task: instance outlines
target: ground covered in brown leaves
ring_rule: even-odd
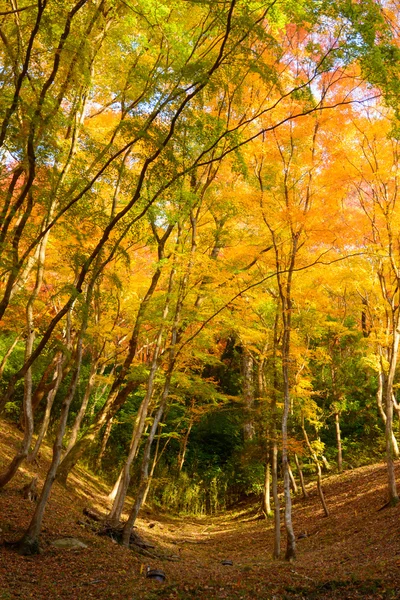
[[[386,474],[384,465],[374,465],[327,478],[324,489],[331,516],[324,518],[314,486],[310,484],[310,497],[306,500],[295,498],[293,510],[295,533],[307,535],[298,540],[298,558],[293,564],[272,560],[273,524],[260,516],[256,504],[247,503],[226,514],[201,518],[180,518],[144,510],[137,531],[143,539],[155,547],[141,551],[124,549],[110,539],[96,535],[93,522],[83,515],[83,507],[89,507],[103,513],[107,510],[106,486],[82,470],[77,470],[66,488],[56,483],[47,509],[41,542],[43,553],[33,557],[24,557],[0,544],[0,600],[20,599],[55,600],[117,599],[121,600],[192,599],[311,599],[400,599],[400,507],[380,509],[385,503]],[[42,482],[49,453],[44,450],[39,468],[25,465],[18,476],[0,493],[0,541],[17,541],[28,524],[35,505],[21,496],[20,489],[36,473]],[[20,432],[1,422],[0,469],[7,464],[20,438]],[[50,545],[55,539],[77,537],[89,547],[77,550],[58,549]],[[147,565],[165,572],[166,580],[162,583],[145,578]],[[222,565],[223,560],[231,560],[233,565]]]

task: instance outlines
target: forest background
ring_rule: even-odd
[[[387,457],[389,504],[398,503],[393,463],[399,452],[396,437],[399,413],[397,360],[400,337],[399,213],[397,203],[399,172],[398,112],[399,66],[398,6],[396,2],[234,1],[97,1],[61,2],[46,0],[21,7],[13,0],[1,9],[1,191],[0,240],[2,296],[0,300],[2,392],[0,410],[24,430],[22,447],[0,474],[0,488],[10,483],[25,459],[35,465],[45,436],[54,443],[52,461],[39,495],[30,526],[20,542],[22,552],[37,552],[44,513],[55,477],[64,482],[79,459],[110,482],[110,523],[118,526],[131,482],[135,500],[121,540],[127,545],[142,502],[190,513],[215,512],[250,494],[262,494],[265,515],[276,514],[275,557],[280,556],[279,489],[283,486],[288,560],[295,557],[296,547],[291,517],[292,464],[301,479],[315,473],[323,508],[322,468],[340,470]]]

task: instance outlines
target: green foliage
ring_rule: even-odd
[[[7,402],[4,407],[4,410],[7,417],[16,422],[18,422],[18,420],[21,414],[21,404],[17,402],[13,401],[14,402]]]
[[[161,507],[178,513],[198,515],[205,514],[214,514],[225,507],[226,493],[226,486],[223,473],[215,474],[210,480],[208,477],[206,482],[198,477],[189,476],[186,472],[182,472],[177,479],[165,478],[157,478],[154,484],[151,494],[152,501]]]
[[[3,374],[3,377],[8,377],[9,372],[14,372],[19,366],[23,360],[24,346],[22,338],[16,345],[13,351],[6,362]],[[0,336],[0,362],[4,358],[7,352],[12,345],[16,337],[15,335],[6,333]]]

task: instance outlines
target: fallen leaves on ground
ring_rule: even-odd
[[[374,600],[400,598],[400,550],[399,507],[380,509],[385,503],[386,472],[384,465],[374,465],[327,478],[323,485],[331,516],[324,518],[313,484],[308,499],[294,498],[293,514],[295,533],[302,536],[297,541],[298,559],[293,563],[272,560],[273,522],[260,517],[257,503],[245,502],[229,513],[199,518],[184,518],[157,513],[146,508],[138,522],[138,535],[156,548],[143,552],[122,548],[110,539],[96,535],[91,520],[83,515],[83,508],[88,507],[105,514],[108,506],[107,486],[83,469],[76,469],[66,488],[56,483],[45,516],[41,542],[43,552],[37,556],[24,557],[2,545],[0,549],[0,600],[28,599],[43,600],[78,600],[95,599],[164,600],[168,599],[241,600],[259,599],[278,600],[370,599]],[[17,540],[26,529],[35,505],[23,497],[19,489],[37,473],[42,484],[50,451],[44,448],[39,468],[26,466],[0,494],[0,537],[7,542]],[[0,467],[4,467],[22,435],[6,423],[2,423],[2,438],[0,444]],[[89,548],[66,550],[51,545],[55,539],[78,538]],[[164,571],[166,578],[164,583],[146,578],[146,566]],[[284,533],[282,524],[282,554],[284,554]]]

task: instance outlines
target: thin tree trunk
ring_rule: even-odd
[[[159,367],[159,359],[167,317],[169,312],[170,302],[175,276],[175,268],[173,267],[170,275],[168,289],[163,312],[162,319],[153,353],[153,357],[148,380],[146,393],[137,414],[134,425],[129,453],[124,466],[122,475],[114,501],[108,518],[111,523],[118,523],[121,516],[130,480],[130,471],[131,465],[136,455],[147,415],[150,402],[153,395],[156,375]]]
[[[295,453],[294,455],[295,461],[299,476],[302,490],[303,498],[307,498],[308,496],[305,486],[303,473],[299,462],[297,454]]]
[[[290,345],[291,337],[291,323],[292,309],[291,290],[293,271],[294,271],[298,240],[298,235],[292,231],[292,244],[286,278],[285,281],[280,273],[281,266],[278,248],[274,233],[273,236],[276,258],[277,276],[277,280],[279,292],[281,313],[283,329],[281,350],[282,362],[283,394],[282,435],[282,461],[285,505],[285,512],[284,516],[287,542],[285,558],[290,561],[296,559],[296,544],[292,521],[292,503],[290,491],[290,480],[288,456],[288,418],[291,407],[290,384],[290,369],[291,349]]]
[[[66,456],[75,444],[76,442],[81,425],[86,412],[91,393],[93,389],[99,360],[99,356],[92,362],[88,381],[82,401],[81,405],[75,420],[72,428],[69,440],[64,456]]]
[[[287,416],[285,408],[282,423],[282,456],[283,474],[284,488],[285,510],[285,524],[287,539],[287,544],[285,556],[286,560],[293,561],[296,557],[296,545],[292,522],[292,503],[290,491],[290,484],[289,467],[287,459]]]
[[[305,441],[307,446],[309,450],[315,465],[317,474],[317,486],[318,492],[321,502],[322,507],[324,511],[325,516],[328,517],[329,513],[325,500],[322,485],[322,473],[320,463],[317,456],[310,443],[307,432],[305,428],[304,420],[304,416],[302,416],[302,429]]]
[[[386,435],[386,425],[387,419],[385,410],[383,406],[383,402],[384,386],[385,378],[382,365],[378,373],[378,388],[376,397],[378,409],[383,421],[385,428],[385,437]],[[392,442],[393,454],[395,458],[399,458],[400,452],[397,440],[395,436],[392,427]],[[380,351],[381,360],[382,362],[382,351]]]
[[[291,486],[295,495],[298,491],[298,488],[292,471],[289,460],[288,461],[288,469]]]
[[[182,231],[182,226],[179,222],[175,248],[174,261],[170,274],[167,294],[161,324],[155,346],[146,395],[141,405],[135,424],[130,452],[125,465],[122,479],[109,517],[112,523],[118,522],[122,513],[130,478],[130,468],[138,447],[143,430],[148,408],[153,392],[155,376],[159,366],[159,356],[161,351],[166,320],[169,313],[172,293],[175,286],[176,263]],[[187,267],[180,283],[173,324],[171,331],[171,338],[169,350],[169,364],[165,382],[162,404],[166,401],[169,391],[169,386],[176,360],[175,353],[176,345],[184,330],[178,331],[178,327],[189,278],[193,264],[193,260],[196,249],[196,234],[197,216],[191,211],[190,217],[192,232],[190,253]]]
[[[57,364],[59,353],[56,351],[52,360],[43,371],[42,376],[32,396],[32,409],[34,414],[40,404],[42,399],[52,388],[55,384],[56,379],[54,376],[57,368]],[[52,378],[50,382],[48,382],[48,378],[52,373]]]
[[[181,473],[184,464],[187,447],[190,434],[193,424],[193,420],[191,420],[188,427],[186,432],[179,452],[178,461],[178,472]]]
[[[339,414],[337,411],[335,414],[335,429],[336,433],[337,455],[337,460],[338,472],[341,473],[342,471],[342,445],[341,438],[340,419]]]
[[[318,492],[325,516],[327,517],[329,516],[329,512],[326,504],[324,495],[322,487],[322,475],[321,468],[319,462],[317,464],[317,486]]]
[[[391,351],[389,371],[387,378],[386,395],[386,422],[385,426],[387,467],[388,477],[388,485],[389,501],[390,505],[395,505],[399,502],[399,498],[397,492],[394,464],[393,429],[393,385],[397,362],[399,344],[400,340],[400,323],[397,321],[393,334],[393,341]]]
[[[123,542],[126,546],[129,542],[131,531],[138,512],[143,501],[144,496],[148,487],[148,467],[150,456],[151,445],[155,435],[159,422],[164,411],[169,393],[170,384],[176,361],[176,347],[183,334],[184,328],[179,326],[182,312],[183,304],[185,298],[189,280],[193,265],[193,261],[197,246],[196,238],[197,234],[197,220],[200,209],[198,206],[196,211],[190,213],[191,231],[192,231],[190,252],[187,267],[179,286],[179,292],[176,304],[169,348],[169,356],[168,367],[162,397],[161,404],[156,416],[149,438],[149,442],[145,449],[145,457],[142,466],[142,474],[145,480],[143,486],[140,486],[137,499],[132,512],[124,528]],[[171,273],[165,310],[165,315],[168,315],[169,305],[168,299],[171,295],[175,274],[175,267],[173,267]],[[182,231],[182,226],[179,222],[176,246],[177,250],[179,244]],[[187,436],[189,438],[190,429]]]
[[[86,328],[85,323],[78,338],[76,356],[76,367],[66,396],[62,405],[60,420],[53,448],[53,452],[52,461],[33,516],[29,526],[19,544],[20,551],[24,554],[35,554],[39,552],[39,538],[45,510],[47,504],[60,462],[62,450],[62,443],[66,427],[70,406],[73,399],[79,378],[83,351],[83,335]]]
[[[140,330],[147,307],[155,291],[162,272],[162,267],[159,267],[153,275],[151,282],[145,296],[140,305],[129,343],[129,350],[122,367],[115,378],[105,403],[102,408],[96,416],[95,422],[88,427],[85,433],[76,443],[62,462],[58,474],[58,478],[61,482],[65,483],[70,472],[74,466],[92,444],[102,427],[117,413],[119,409],[124,403],[129,394],[135,388],[135,382],[130,382],[121,388],[131,364],[136,355]],[[164,251],[165,245],[174,227],[169,225],[162,238],[157,238],[159,263],[164,257]]]
[[[117,494],[122,477],[123,476],[124,466],[123,466],[120,471],[116,481],[112,489],[107,498],[111,501],[114,501]]]
[[[278,490],[278,445],[276,437],[276,432],[273,432],[272,469],[272,488],[274,504],[274,539],[273,558],[278,559],[280,556],[281,537],[280,526],[280,504]]]
[[[96,416],[95,421],[87,428],[85,432],[61,462],[57,477],[62,483],[66,483],[69,473],[78,461],[85,453],[96,439],[103,426],[116,414],[125,401],[129,394],[137,385],[133,382],[129,382],[125,387],[120,390],[115,390],[114,393],[110,393],[105,404]]]
[[[247,348],[243,346],[242,364],[243,384],[243,393],[245,416],[245,421],[243,427],[244,441],[252,440],[254,436],[254,426],[252,416],[252,410],[254,402],[253,366],[254,362],[252,357]]]
[[[113,525],[119,524],[130,482],[130,469],[137,452],[144,428],[145,420],[147,416],[148,410],[154,387],[154,379],[155,371],[153,371],[149,380],[148,389],[137,414],[134,424],[130,446],[127,458],[122,469],[114,490],[109,494],[109,500],[114,496],[111,509],[107,519]]]
[[[53,377],[55,380],[55,384],[52,389],[48,392],[44,417],[40,429],[33,451],[28,457],[28,462],[33,463],[36,459],[43,440],[47,433],[52,407],[58,390],[64,376],[63,366],[67,358],[60,353]]]
[[[269,518],[272,514],[271,505],[271,470],[270,459],[268,458],[265,465],[265,471],[263,491],[262,504],[262,509],[265,515]]]
[[[378,372],[378,388],[376,396],[377,403],[378,409],[384,423],[386,424],[386,414],[383,405],[384,381],[384,374],[383,370],[381,366]],[[382,362],[382,357],[381,355],[380,357],[380,361]],[[380,350],[380,356],[381,352]]]
[[[331,469],[330,465],[325,455],[321,454],[321,457],[323,465],[326,471],[329,472]],[[319,443],[321,441],[319,437],[318,438]]]
[[[291,306],[287,300],[288,307],[286,309],[286,302],[282,310],[284,327],[282,347],[282,369],[284,389],[284,406],[282,420],[282,459],[284,488],[285,510],[285,524],[287,539],[287,545],[285,559],[291,561],[296,558],[296,545],[292,522],[292,503],[290,491],[290,480],[288,456],[288,419],[290,408],[289,375],[290,343],[290,314]]]
[[[147,484],[143,498],[142,505],[145,505],[148,493],[149,492],[155,469],[164,452],[169,444],[171,438],[168,438],[165,442],[161,452],[159,452],[160,441],[160,437],[158,437],[154,455],[150,472],[148,479]]]
[[[171,368],[169,371],[164,387],[163,393],[160,405],[157,411],[147,440],[145,446],[141,465],[140,480],[134,504],[128,519],[125,524],[123,531],[122,544],[125,546],[129,546],[130,536],[137,517],[144,500],[144,498],[148,484],[149,474],[149,468],[151,449],[154,438],[158,427],[166,406],[173,369]]]
[[[274,321],[273,361],[273,381],[272,404],[272,489],[274,504],[274,536],[273,559],[279,559],[281,551],[281,544],[280,503],[278,491],[278,451],[277,428],[277,401],[278,379],[277,359],[278,339],[278,335],[279,315],[277,310]]]
[[[33,423],[33,415],[30,402],[31,398],[32,386],[31,374],[29,369],[25,376],[24,401],[23,399],[25,425],[24,430],[24,436],[20,450],[16,454],[11,461],[8,467],[4,472],[0,474],[0,489],[4,487],[16,474],[21,464],[28,455],[34,430]],[[33,345],[27,344],[27,350],[33,347]]]
[[[146,394],[142,402],[135,420],[129,452],[122,471],[122,475],[119,482],[118,488],[108,519],[112,523],[118,523],[120,519],[129,485],[130,479],[130,469],[133,461],[136,456],[141,438],[142,436],[150,402],[154,391],[155,378],[158,368],[158,351],[154,357],[152,366],[148,382]]]
[[[23,403],[24,425],[24,436],[21,448],[13,458],[7,469],[0,476],[0,489],[6,485],[16,474],[21,464],[28,455],[32,440],[34,429],[34,421],[32,405],[32,367],[29,367],[24,374],[24,390]],[[27,335],[25,349],[24,362],[30,359],[33,351],[34,343],[36,338],[33,308],[36,299],[42,284],[47,241],[48,241],[48,233],[43,239],[37,251],[37,260],[38,260],[35,286],[29,298],[26,309]]]
[[[94,395],[94,400],[90,409],[89,413],[89,417],[93,417],[96,411],[96,407],[100,399],[102,399],[110,385],[107,381],[103,386],[99,385],[96,389]],[[106,367],[106,363],[104,362],[98,372],[98,376],[102,376]],[[108,376],[111,379],[114,375],[116,367],[116,363],[114,363]]]
[[[272,515],[271,504],[271,445],[269,425],[267,425],[265,434],[267,442],[266,451],[266,456],[262,502],[262,510],[266,517],[270,517]],[[259,363],[257,372],[258,378],[258,397],[261,398],[265,397],[265,389],[263,375],[264,358]],[[263,354],[265,354],[267,349],[267,343],[263,350]]]
[[[72,328],[72,313],[73,307],[72,305],[66,316],[66,324],[64,336],[68,350],[68,355],[60,353],[56,357],[56,367],[53,375],[53,379],[48,392],[44,417],[40,429],[33,451],[28,457],[28,461],[32,463],[36,460],[40,448],[44,438],[47,434],[51,412],[57,392],[63,380],[70,368],[70,362],[67,356],[72,353],[72,345],[73,345],[71,332]]]
[[[113,418],[111,418],[106,425],[105,431],[102,440],[100,451],[98,456],[96,460],[96,465],[97,469],[101,469],[102,460],[104,456],[107,444],[111,433],[113,421]]]

